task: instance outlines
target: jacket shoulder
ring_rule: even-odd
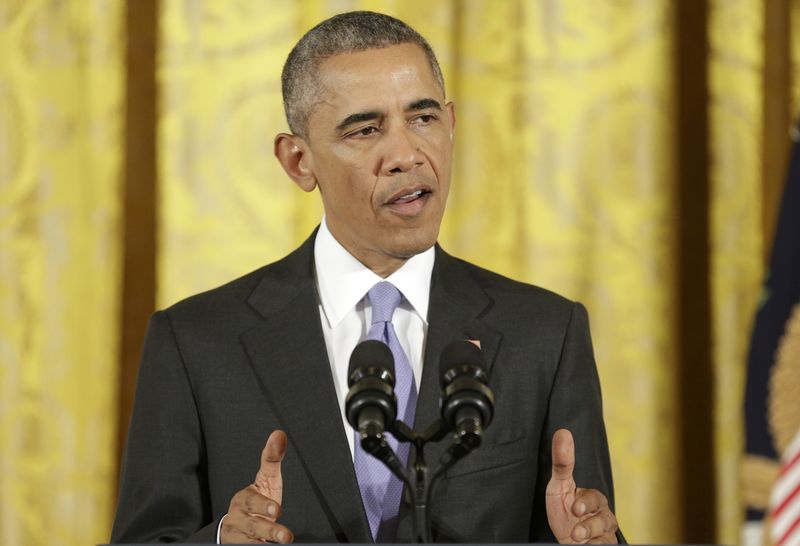
[[[313,279],[313,234],[302,246],[281,259],[257,269],[215,288],[193,295],[167,307],[164,311],[172,321],[208,321],[215,322],[234,319],[242,315],[249,317],[257,311],[250,305],[256,297],[268,297],[274,300],[280,300],[297,287],[303,280],[308,281]]]
[[[495,300],[522,301],[541,306],[550,307],[563,310],[569,313],[576,305],[581,306],[581,304],[555,292],[539,286],[513,279],[469,262],[448,255],[447,259],[452,260],[455,266],[462,269],[473,281]]]

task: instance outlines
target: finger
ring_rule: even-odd
[[[267,520],[263,518],[253,516],[247,518],[242,531],[247,535],[260,540],[284,544],[292,542],[293,538],[292,533],[284,526],[278,523]]]
[[[579,517],[588,514],[597,512],[608,507],[608,502],[606,496],[598,490],[592,489],[586,489],[578,488],[575,501],[572,507],[573,514]]]
[[[262,544],[263,541],[250,537],[241,532],[237,531],[230,531],[232,532],[222,533],[221,531],[220,538],[220,544]]]
[[[293,536],[290,530],[286,527],[278,523],[266,519],[262,517],[239,514],[238,517],[233,517],[228,521],[224,522],[223,525],[228,536],[238,533],[248,537],[262,542],[266,541],[278,543],[289,543],[293,541]]]
[[[552,444],[552,479],[557,480],[571,480],[575,463],[575,456],[574,441],[571,432],[566,429],[559,429],[554,433]]]
[[[277,519],[280,515],[282,510],[280,504],[274,500],[266,497],[260,493],[254,484],[234,495],[232,504],[234,509],[240,510],[244,513],[250,515],[257,515],[273,521]]]
[[[235,514],[229,513],[227,517],[223,520],[220,532],[220,544],[227,544],[254,543],[262,543],[263,541],[248,535],[242,530],[242,524],[237,524],[236,520],[242,518],[237,518]]]
[[[618,540],[615,534],[609,534],[598,538],[587,541],[586,544],[618,544]]]
[[[280,504],[282,503],[282,486],[281,463],[285,455],[288,441],[285,433],[280,430],[276,430],[271,433],[261,454],[261,464],[255,480],[255,485],[259,493],[275,501]]]
[[[583,520],[574,527],[570,535],[573,540],[578,541],[593,540],[602,538],[607,536],[615,531],[617,526],[616,519],[609,510],[604,510]]]

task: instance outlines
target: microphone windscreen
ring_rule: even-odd
[[[348,372],[348,377],[352,377],[353,373],[358,369],[371,366],[379,368],[383,370],[388,370],[394,377],[394,358],[389,347],[385,343],[375,340],[367,340],[358,344],[353,351],[350,358]]]
[[[446,346],[441,355],[439,368],[440,384],[444,387],[446,383],[452,380],[452,377],[446,377],[451,370],[458,367],[467,366],[476,367],[484,372],[488,371],[481,351],[476,345],[469,341],[465,340],[458,340],[452,342]]]

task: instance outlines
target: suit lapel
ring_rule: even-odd
[[[471,276],[463,263],[447,254],[437,244],[435,265],[432,276],[428,320],[429,327],[426,340],[423,370],[414,427],[417,432],[421,432],[440,417],[440,408],[441,389],[439,383],[439,359],[444,348],[454,340],[480,340],[484,359],[490,372],[503,335],[483,321],[481,317],[492,306],[492,301],[478,283]],[[439,467],[439,458],[451,441],[449,436],[437,443],[428,444],[425,449],[425,459],[431,473]],[[401,522],[398,531],[398,542],[407,541],[413,536],[408,505],[401,506]],[[434,540],[436,537],[436,524],[434,520]]]
[[[265,318],[263,322],[241,337],[263,390],[309,474],[349,542],[371,542],[369,527],[361,501],[351,457],[341,419],[320,321],[313,271],[313,235],[300,249],[272,267],[247,301]]]
[[[439,403],[441,391],[439,384],[439,359],[444,348],[453,341],[468,339],[480,341],[484,359],[490,372],[502,337],[500,333],[481,320],[481,316],[491,305],[492,301],[483,290],[467,272],[463,264],[446,253],[437,245],[436,250],[436,259],[432,276],[428,321],[429,327],[427,336],[422,378],[416,414],[415,430],[421,431],[439,417]],[[429,459],[429,463],[433,464],[434,459]]]

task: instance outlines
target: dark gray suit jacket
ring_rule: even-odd
[[[284,487],[282,523],[292,529],[298,542],[334,541],[372,542],[348,446],[339,411],[321,327],[315,286],[312,237],[289,256],[226,285],[188,299],[153,315],[145,342],[122,476],[120,496],[112,537],[113,542],[179,541],[214,542],[218,520],[227,512],[231,496],[254,480],[264,442],[274,428],[286,430],[290,443],[282,466]],[[544,492],[551,470],[551,438],[557,428],[568,427],[576,438],[576,484],[605,492],[613,508],[612,482],[599,385],[584,307],[542,289],[516,282],[449,256],[437,246],[431,285],[429,323],[415,428],[422,430],[439,415],[438,359],[443,348],[454,339],[479,339],[490,370],[490,384],[496,396],[496,414],[480,449],[457,463],[437,486],[432,500],[433,538],[440,541],[504,542],[555,541],[546,520]],[[398,541],[409,541],[412,536],[409,509],[402,507]],[[426,449],[426,459],[434,466],[447,440]]]

